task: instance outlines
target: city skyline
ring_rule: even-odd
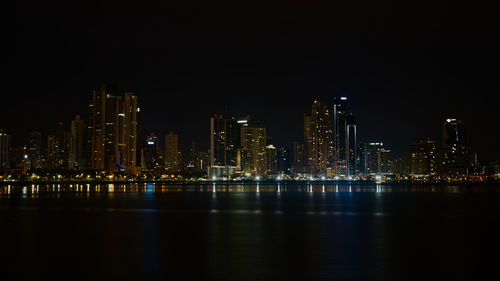
[[[437,138],[441,135],[439,123],[446,118],[465,120],[471,136],[475,136],[472,146],[486,160],[500,159],[500,151],[496,146],[500,139],[500,133],[490,126],[500,122],[498,114],[495,93],[499,92],[495,76],[489,71],[495,64],[496,50],[489,32],[495,26],[487,22],[495,17],[474,18],[474,13],[463,3],[453,3],[453,9],[443,3],[432,3],[432,9],[420,4],[401,14],[386,8],[401,5],[395,1],[388,1],[387,6],[375,4],[332,3],[321,9],[309,3],[290,3],[290,7],[277,13],[255,7],[217,7],[206,4],[200,11],[182,2],[176,4],[146,3],[137,7],[129,1],[101,3],[98,7],[86,1],[76,1],[66,4],[29,2],[13,3],[13,11],[17,15],[5,65],[8,70],[2,105],[9,109],[0,111],[0,127],[18,136],[33,130],[43,130],[71,117],[75,112],[84,113],[88,92],[103,81],[115,82],[120,92],[133,91],[141,98],[144,120],[151,132],[166,133],[171,129],[187,140],[195,139],[203,150],[209,146],[199,135],[207,130],[205,120],[215,113],[236,116],[248,114],[266,124],[276,143],[287,144],[289,137],[298,138],[303,132],[296,125],[309,110],[310,101],[316,99],[329,103],[335,94],[349,97],[356,112],[360,139],[384,139],[398,155],[407,150],[406,145],[416,139]]]
[[[23,174],[36,171],[101,171],[111,174],[117,173],[138,176],[145,174],[164,176],[168,174],[189,175],[195,174],[211,178],[271,178],[372,179],[376,175],[391,179],[437,179],[486,177],[499,162],[480,162],[477,152],[471,148],[467,127],[463,120],[448,118],[443,120],[441,128],[441,141],[430,138],[415,140],[408,144],[408,150],[402,155],[394,154],[391,144],[387,144],[383,138],[367,140],[357,138],[360,128],[348,97],[334,96],[331,103],[324,103],[316,99],[312,101],[310,113],[305,113],[301,124],[295,124],[303,129],[302,137],[290,140],[291,146],[283,146],[274,141],[265,124],[249,116],[239,117],[216,114],[209,118],[209,132],[206,136],[210,145],[208,150],[201,149],[195,139],[189,143],[189,153],[183,153],[189,142],[180,140],[178,134],[171,130],[161,138],[154,132],[145,134],[140,98],[131,92],[120,93],[114,85],[103,84],[99,88],[91,91],[88,106],[87,116],[82,118],[78,113],[72,120],[70,129],[59,123],[56,130],[47,134],[46,143],[42,133],[35,131],[29,132],[29,140],[21,146],[12,144],[12,135],[1,131],[1,165],[2,169],[22,170]]]
[[[183,132],[178,134],[180,139],[178,151],[184,155],[183,161],[190,161],[187,157],[189,155],[190,145],[192,141],[196,142],[198,149],[206,151],[210,149],[210,140],[206,138],[206,131],[208,131],[205,122],[200,122],[195,124],[191,124],[187,127],[197,127],[201,124],[205,127],[203,131],[197,134],[183,128],[174,129],[166,126],[157,131],[150,130],[148,125],[142,116],[142,124],[137,129],[143,137],[152,133],[162,135],[172,132]],[[400,157],[404,155],[408,152],[408,145],[414,142],[429,139],[435,140],[441,144],[442,142],[442,127],[436,124],[432,124],[432,129],[437,131],[434,136],[428,135],[421,138],[414,139],[405,144],[389,142],[390,136],[384,136],[366,137],[366,131],[371,129],[363,127],[360,134],[364,137],[358,137],[357,123],[359,122],[354,115],[351,118],[355,124],[351,130],[355,130],[355,134],[356,142],[383,142],[390,145],[394,157]],[[29,135],[33,132],[43,132],[44,135],[49,135],[55,132],[61,127],[69,131],[74,130],[75,122],[74,118],[79,118],[83,115],[86,123],[89,112],[74,112],[71,118],[60,117],[51,130],[49,126],[44,126],[41,128],[36,128],[16,134],[20,130],[16,129],[11,130],[6,127],[0,127],[5,133],[16,136],[11,140],[12,145],[25,145],[29,140]],[[269,134],[274,137],[274,145],[289,149],[293,149],[293,142],[298,141],[302,141],[304,137],[303,131],[305,127],[304,119],[300,120],[300,124],[294,124],[297,130],[301,132],[298,136],[285,136],[279,132],[274,132],[269,128],[276,128],[274,122],[268,123],[261,122],[260,118],[254,118],[250,111],[243,114],[229,114],[213,113],[202,120],[209,119],[218,114],[222,116],[238,118],[251,118],[253,122],[263,123]],[[476,124],[468,124],[467,120],[460,120],[467,129],[467,139],[463,140],[467,145],[471,149],[478,152],[478,159],[483,162],[496,161],[499,159],[494,157],[497,146],[487,150],[491,153],[483,154],[479,153],[480,149],[477,148],[478,141],[469,135]],[[326,103],[322,100],[318,99],[314,99],[309,102],[313,105],[317,102],[329,105],[332,117],[334,114],[335,96],[332,96],[331,101]],[[115,85],[111,84],[114,92],[123,94],[125,96],[132,95],[136,94],[128,91],[122,92],[118,91]],[[349,99],[349,110],[346,114],[353,114],[351,108],[356,108],[355,104],[351,101],[349,97],[343,97],[343,99]],[[286,120],[294,120],[293,112],[290,112],[290,116],[286,116]],[[458,119],[454,116],[447,116],[442,120],[454,119]],[[141,105],[136,100],[134,106],[140,109]],[[159,142],[164,145],[165,140],[161,137]],[[309,112],[302,112],[303,116],[311,113],[309,108]],[[148,111],[142,109],[141,116]],[[331,136],[334,142],[337,138]],[[46,145],[46,138],[42,142]],[[278,119],[274,121],[280,123]],[[99,90],[91,90],[95,92]]]
[[[384,0],[375,1],[295,0],[280,1],[90,0],[50,1],[7,1],[2,84],[0,110],[0,241],[4,242],[2,280],[44,280],[64,278],[71,280],[275,280],[489,280],[496,275],[497,255],[500,246],[500,129],[498,68],[497,9],[493,1],[432,0],[416,1]]]

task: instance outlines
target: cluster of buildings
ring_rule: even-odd
[[[97,171],[109,174],[118,173],[133,175],[148,173],[178,172],[181,167],[181,156],[178,147],[178,135],[172,132],[165,136],[166,148],[161,150],[159,143],[159,139],[154,133],[146,137],[141,135],[141,122],[138,98],[134,93],[128,92],[118,95],[114,87],[103,84],[99,89],[92,91],[88,106],[88,114],[85,120],[78,114],[71,122],[69,126],[59,123],[55,131],[43,137],[41,132],[35,130],[29,134],[27,144],[20,146],[12,146],[12,136],[2,131],[0,137],[0,170],[22,174],[45,171]],[[197,159],[207,159],[203,155],[193,151]],[[193,144],[195,151],[197,144]]]
[[[240,119],[217,115],[211,118],[210,149],[210,166],[208,172],[209,178],[258,178],[327,179],[348,180],[380,178],[402,180],[483,179],[488,176],[500,178],[500,167],[498,163],[492,163],[488,166],[479,166],[476,153],[469,151],[464,122],[456,119],[444,120],[442,130],[442,144],[430,139],[415,142],[409,145],[409,153],[402,157],[393,158],[390,149],[380,141],[364,142],[358,140],[358,128],[354,114],[350,109],[347,97],[335,97],[332,104],[328,105],[317,100],[313,102],[310,114],[305,114],[303,126],[304,132],[302,140],[293,142],[291,151],[284,147],[276,147],[262,124],[251,122],[247,119]]]
[[[442,130],[443,134],[441,143],[428,139],[415,142],[409,145],[409,151],[404,157],[392,158],[391,151],[381,141],[363,142],[358,140],[358,125],[346,97],[334,97],[332,105],[315,100],[309,113],[303,116],[303,138],[292,143],[291,148],[274,145],[265,126],[246,117],[240,118],[216,115],[210,118],[209,151],[199,151],[196,141],[190,143],[188,160],[184,162],[179,146],[179,136],[171,131],[161,139],[157,134],[142,135],[140,110],[137,95],[127,92],[118,96],[114,87],[103,84],[99,89],[92,91],[89,101],[87,119],[77,114],[68,127],[58,123],[56,130],[45,137],[38,131],[31,132],[24,146],[12,146],[12,136],[0,130],[0,175],[8,173],[29,174],[34,172],[55,171],[69,171],[78,173],[82,171],[94,171],[113,175],[118,174],[135,176],[144,175],[158,176],[169,178],[187,174],[212,179],[274,178],[279,179],[342,179],[351,180],[384,177],[398,179],[431,179],[483,177],[490,174],[500,176],[500,165],[479,166],[476,153],[469,151],[464,122],[456,119],[444,120]]]

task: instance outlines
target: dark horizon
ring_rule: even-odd
[[[13,135],[14,143],[21,145],[31,130],[40,130],[45,134],[54,130],[59,122],[68,124],[76,113],[86,117],[86,107],[92,89],[97,88],[101,82],[112,81],[117,84],[118,92],[131,91],[138,95],[143,117],[143,133],[155,132],[162,137],[171,130],[179,133],[183,152],[194,139],[204,151],[208,148],[209,117],[218,112],[237,117],[248,115],[265,125],[277,146],[290,146],[292,141],[302,139],[303,113],[309,113],[315,97],[330,105],[334,96],[344,95],[349,97],[352,111],[357,117],[360,141],[381,141],[398,156],[406,153],[411,142],[430,137],[441,143],[441,124],[447,118],[464,119],[471,148],[483,160],[500,160],[500,132],[496,128],[500,118],[494,93],[499,91],[491,70],[495,64],[493,14],[483,7],[468,7],[465,2],[449,4],[445,2],[408,7],[395,1],[362,5],[344,3],[325,6],[291,3],[286,7],[275,5],[265,9],[257,5],[247,7],[242,4],[193,6],[181,3],[154,4],[123,1],[110,3],[75,1],[68,3],[12,3],[14,16],[11,45],[5,68],[9,69],[7,92],[1,103],[6,109],[0,112],[0,127]]]

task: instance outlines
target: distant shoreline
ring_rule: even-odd
[[[472,181],[456,182],[448,182],[444,181],[434,182],[412,181],[386,181],[378,183],[372,180],[343,181],[333,180],[278,180],[263,180],[257,181],[253,180],[243,181],[160,181],[107,181],[63,181],[1,181],[0,186],[16,185],[65,184],[89,184],[93,185],[112,184],[156,184],[168,186],[169,185],[211,185],[215,184],[220,185],[233,185],[238,184],[251,185],[255,185],[259,184],[264,185],[274,185],[278,184],[289,185],[337,185],[341,186],[356,185],[370,186],[371,185],[430,185],[428,184],[437,185],[500,185],[500,181],[494,181],[476,182]]]

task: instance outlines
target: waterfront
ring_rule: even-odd
[[[500,221],[500,186],[437,186],[347,185],[297,184],[291,185],[225,184],[217,185],[106,184],[100,185],[61,184],[0,186],[0,240],[2,244],[2,271],[7,273],[9,280],[68,278],[75,280],[104,279],[141,280],[189,280],[417,280],[439,278],[446,280],[479,280],[494,274],[500,234],[496,227]]]

